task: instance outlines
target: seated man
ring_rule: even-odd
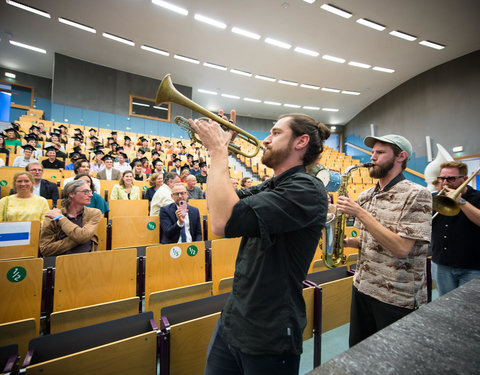
[[[197,186],[195,186],[197,182],[196,177],[193,175],[188,175],[186,178],[186,187],[188,194],[188,199],[204,199],[204,194],[201,188]]]
[[[175,173],[170,172],[165,175],[164,180],[164,184],[160,186],[154,195],[150,204],[150,216],[158,216],[161,208],[174,202],[172,198],[172,188],[176,183],[180,183],[180,177]]]
[[[98,238],[96,234],[98,225],[103,215],[99,209],[86,207],[91,202],[92,192],[88,183],[84,180],[76,180],[66,185],[62,193],[62,210],[55,208],[46,213],[44,222],[41,229],[39,246],[42,256],[51,256],[65,254],[70,254],[96,251],[98,247]]]
[[[26,145],[22,146],[25,155],[16,157],[14,161],[12,166],[15,167],[19,167],[23,168],[27,166],[29,163],[34,162],[38,162],[38,160],[33,157],[33,153],[36,149],[30,145]]]
[[[46,155],[49,159],[42,160],[41,165],[42,163],[43,168],[48,169],[63,169],[64,167],[64,162],[63,162],[56,158],[57,154],[56,148],[54,146],[50,146],[45,148],[46,152],[47,151]]]
[[[182,183],[173,184],[171,196],[175,202],[160,208],[161,244],[176,243],[181,243],[198,241],[202,241],[202,234],[199,211],[197,208],[186,204],[186,200],[188,195],[185,187]]]
[[[79,174],[80,173],[85,173],[89,174],[90,170],[90,166],[89,162],[85,159],[80,159],[75,162],[74,167],[74,171],[75,175]],[[101,195],[101,187],[100,182],[97,178],[91,177],[93,183],[95,188],[95,192],[96,192]],[[74,176],[64,179],[63,183],[63,187],[65,187],[68,183],[73,181],[75,176]]]
[[[118,161],[114,163],[114,168],[122,173],[127,170],[131,170],[132,169],[130,165],[126,161],[128,157],[125,153],[121,152],[119,152],[117,158]]]
[[[27,134],[24,138],[28,145],[32,146],[34,149],[32,156],[35,159],[40,160],[40,159],[43,155],[43,154],[42,150],[37,148],[37,137],[35,134],[31,133],[32,134]],[[19,153],[22,155],[24,154],[24,150],[22,148]]]
[[[113,167],[113,160],[112,156],[108,155],[105,155],[102,159],[104,163],[105,166],[106,167],[96,174],[99,180],[114,180],[118,181],[121,177],[121,172]]]

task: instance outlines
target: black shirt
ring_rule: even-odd
[[[480,237],[480,227],[470,221],[461,210],[457,216],[444,216],[439,214],[432,220],[432,261],[438,264],[454,267],[469,269],[480,269],[480,252],[478,249],[478,240]],[[477,208],[480,208],[480,192],[467,185],[467,193],[461,197]]]
[[[48,169],[57,169],[64,168],[64,162],[61,161],[57,159],[54,160],[54,162],[50,162],[49,159],[46,159],[41,162],[43,168]]]
[[[325,223],[328,203],[326,191],[321,181],[307,174],[303,166],[297,166],[259,185],[237,193],[241,199],[234,207],[232,214],[225,228],[225,237],[234,237],[243,236],[238,253],[232,293],[224,308],[222,315],[223,337],[231,345],[248,354],[279,354],[285,352],[300,354],[302,350],[302,335],[306,322],[305,306],[302,294],[302,283],[305,278],[319,240]]]

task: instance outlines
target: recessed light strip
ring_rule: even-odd
[[[273,45],[282,48],[286,49],[290,49],[291,47],[291,45],[285,42],[280,41],[275,39],[270,38],[266,37],[268,38],[265,38],[265,42],[271,45]]]
[[[380,31],[382,31],[386,29],[386,27],[385,26],[375,22],[369,20],[367,19],[361,18],[357,20],[356,21],[356,22],[367,27]]]
[[[389,34],[396,37],[409,41],[413,41],[417,39],[418,38],[414,36],[400,31],[391,31]]]
[[[434,49],[441,50],[445,48],[445,46],[440,44],[425,40],[423,40],[418,43],[421,45],[426,46]]]
[[[19,8],[30,12],[44,17],[47,18],[51,18],[51,15],[48,13],[39,9],[31,7],[21,3],[14,1],[10,0],[6,0],[7,5],[8,4]]]
[[[76,22],[60,17],[58,19],[59,22],[76,28],[92,33],[96,33],[96,30],[93,28]]]
[[[188,14],[188,10],[162,0],[152,0],[152,3],[166,9],[182,15],[187,16]]]
[[[386,68],[375,66],[371,69],[373,70],[387,73],[392,73],[396,71],[394,69]]]
[[[348,62],[348,66],[349,65],[365,69],[369,69],[371,66],[371,65],[363,63],[353,61],[349,61],[351,62]]]
[[[319,53],[315,51],[300,47],[297,47],[293,50],[296,52],[300,53],[314,57],[318,57],[319,55]]]
[[[253,76],[257,79],[258,79],[270,82],[275,82],[276,80],[275,78],[267,76],[259,75],[258,75]]]
[[[257,34],[237,27],[232,27],[232,29],[231,31],[239,35],[241,35],[255,40],[259,40],[261,37],[261,36]]]
[[[200,14],[195,14],[194,17],[195,20],[202,22],[221,29],[226,29],[226,24],[222,22],[216,20],[205,16]]]
[[[46,54],[46,50],[19,42],[13,40],[9,40],[9,43],[15,46],[31,50],[37,52],[41,53]]]
[[[154,53],[159,54],[164,56],[168,56],[171,54],[166,51],[162,50],[152,47],[144,45],[141,45],[141,49]]]
[[[5,72],[5,76],[9,78],[15,79],[16,77],[17,76],[13,73],[9,72]]]
[[[176,59],[187,62],[195,64],[199,64],[200,62],[201,61],[192,58],[180,55],[175,54],[174,57]]]
[[[207,62],[204,62],[203,65],[207,67],[219,70],[226,71],[227,69],[227,67]]]
[[[334,14],[342,17],[348,19],[352,17],[352,15],[351,13],[339,8],[333,6],[328,4],[324,4],[320,7],[324,10]]]
[[[230,69],[230,72],[235,74],[244,76],[249,77],[253,76],[252,75],[252,73],[246,72],[241,70],[235,69]]]
[[[291,86],[298,86],[298,83],[296,82],[284,80],[278,80],[278,83]]]
[[[209,90],[202,89],[198,89],[198,92],[211,95],[217,95],[217,92]]]
[[[132,41],[115,35],[104,32],[102,35],[103,37],[122,43],[131,46],[135,46],[135,43]]]
[[[346,60],[342,58],[337,57],[329,55],[323,55],[322,58],[329,61],[340,63],[345,63]]]

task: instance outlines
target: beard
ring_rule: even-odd
[[[287,145],[287,146],[281,149],[277,149],[267,148],[262,155],[261,162],[268,167],[273,169],[279,165],[285,160],[287,159],[290,154],[292,143],[293,145],[293,137]]]
[[[383,165],[377,164],[372,168],[369,171],[369,173],[370,177],[378,179],[386,177],[389,172],[394,166],[394,160],[393,158],[385,164]],[[378,169],[374,168],[378,167]]]

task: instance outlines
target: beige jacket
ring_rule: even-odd
[[[46,217],[41,229],[40,240],[40,253],[44,256],[51,256],[60,255],[65,253],[76,246],[91,240],[92,242],[92,251],[96,251],[98,247],[98,237],[96,233],[99,222],[103,216],[100,210],[94,208],[84,207],[83,227],[80,227],[70,221],[67,217],[63,217],[56,221]],[[68,236],[62,239],[58,239],[61,230]],[[66,209],[62,207],[62,213],[66,215]]]

